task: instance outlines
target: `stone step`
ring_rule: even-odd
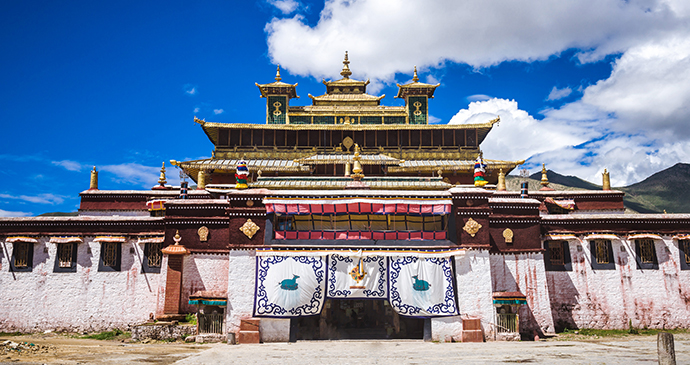
[[[463,330],[462,332],[462,336],[461,341],[464,342],[483,342],[483,335],[482,330]]]
[[[240,331],[259,331],[260,319],[242,319],[240,322]]]
[[[260,343],[260,335],[259,331],[244,331],[240,330],[238,334],[237,339],[237,343],[240,344],[256,344]]]

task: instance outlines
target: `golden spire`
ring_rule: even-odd
[[[418,79],[416,64],[414,67],[414,72],[413,76],[412,81],[416,83],[417,82],[419,81],[419,77]]]
[[[499,191],[503,191],[507,190],[506,187],[505,173],[504,172],[502,168],[499,171],[497,189]]]
[[[548,187],[549,183],[547,175],[547,171],[545,168],[545,164],[543,164],[542,171],[541,170],[542,175],[541,180],[541,185],[544,187]]]
[[[342,75],[344,79],[349,79],[349,77],[352,73],[349,68],[348,52],[346,50],[343,64],[343,68],[340,74]]]
[[[197,180],[197,190],[204,190],[206,187],[206,171],[205,171],[201,169],[198,171]]]
[[[354,160],[351,177],[356,181],[360,181],[364,176],[362,166],[360,160],[361,160],[360,151],[361,151],[359,146],[356,142],[355,144],[354,155],[353,160]]]
[[[89,190],[98,190],[98,171],[97,171],[95,166],[94,166],[91,172],[90,182],[90,186]]]
[[[276,76],[275,78],[276,82],[280,82],[282,79],[280,73],[280,65],[278,65],[277,68]]]
[[[603,176],[603,181],[602,190],[611,190],[610,181],[610,177],[609,173],[606,168],[602,174]]]
[[[167,184],[165,172],[166,172],[165,166],[165,162],[163,162],[162,165],[162,167],[160,171],[160,176],[158,180],[158,182],[160,185],[161,186],[165,186],[166,182]]]

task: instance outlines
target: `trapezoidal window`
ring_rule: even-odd
[[[679,243],[680,258],[680,264],[681,270],[690,270],[690,240],[681,240],[677,243]]]
[[[638,269],[658,269],[658,263],[656,253],[654,239],[639,239],[635,241],[637,260],[637,265]]]
[[[545,269],[548,271],[571,271],[572,269],[569,247],[569,243],[566,241],[545,241],[544,247],[545,249]]]
[[[25,272],[32,271],[33,261],[33,243],[25,242],[13,242],[13,248],[11,262],[11,270],[17,272]]]
[[[101,242],[101,248],[99,266],[99,271],[120,271],[121,253],[121,242]]]
[[[608,270],[615,269],[615,264],[613,256],[612,244],[610,240],[594,240],[590,241],[591,261],[592,268],[596,270]]]
[[[77,247],[77,243],[57,243],[57,251],[54,268],[54,272],[76,272]]]
[[[142,272],[155,273],[159,273],[161,268],[162,262],[162,243],[148,242],[150,243],[145,243],[144,250],[144,258],[142,268]]]

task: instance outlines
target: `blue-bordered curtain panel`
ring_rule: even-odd
[[[390,288],[389,301],[391,305],[400,315],[425,317],[440,316],[449,316],[458,314],[453,285],[453,275],[451,267],[451,258],[428,258],[412,256],[389,257],[389,284]]]
[[[387,265],[386,258],[381,256],[343,256],[336,254],[332,254],[328,256],[328,266],[327,297],[332,298],[355,298],[388,299],[387,280]]]
[[[257,256],[257,271],[254,312],[254,316],[269,317],[291,317],[315,315],[319,315],[324,304],[326,276],[326,261],[324,256]]]

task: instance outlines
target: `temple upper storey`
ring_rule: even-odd
[[[377,96],[369,94],[365,91],[369,81],[361,81],[350,78],[352,72],[349,66],[350,62],[346,51],[341,72],[342,79],[331,81],[322,81],[326,87],[326,93],[319,96],[308,95],[312,101],[312,105],[304,106],[289,106],[289,100],[297,97],[296,90],[297,84],[290,84],[282,82],[278,71],[275,82],[268,84],[255,84],[260,88],[261,96],[267,99],[267,106],[266,117],[267,124],[291,124],[302,125],[306,124],[333,125],[339,124],[350,125],[383,125],[428,124],[428,100],[433,97],[433,93],[438,85],[420,83],[415,66],[413,82],[403,85],[398,85],[399,91],[397,97],[405,100],[405,106],[389,106],[381,105],[381,101],[386,95]]]

